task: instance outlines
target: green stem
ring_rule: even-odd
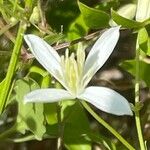
[[[2,141],[6,139],[11,135],[17,131],[17,124],[15,124],[9,129],[8,129],[2,133],[0,135],[0,142],[2,139]]]
[[[83,101],[81,102],[84,107],[95,119],[107,129],[117,138],[118,138],[119,141],[130,150],[135,150],[135,148],[128,143],[119,133],[106,122],[98,115],[95,113],[85,101]]]
[[[140,76],[139,78],[140,72],[140,59],[139,61],[140,50],[138,46],[138,42],[137,41],[136,50],[136,70],[135,85],[135,107],[136,105],[136,104],[140,102]],[[143,137],[141,128],[140,115],[139,110],[137,111],[135,111],[135,119],[136,125],[138,136],[139,141],[140,145],[140,149],[142,150],[146,150]]]
[[[5,82],[3,88],[1,92],[0,99],[0,114],[2,113],[4,108],[5,108],[6,100],[7,102],[7,97],[9,93],[10,85],[11,85],[14,73],[15,73],[18,60],[21,48],[23,37],[23,35],[26,30],[26,24],[25,24],[22,22],[20,22],[19,28],[15,44],[13,50],[12,54],[8,68],[7,73],[5,78]]]
[[[57,140],[57,150],[62,150],[63,148],[63,137],[64,129],[64,125],[61,118],[61,107],[59,102],[57,105],[57,112],[58,124],[59,136]]]

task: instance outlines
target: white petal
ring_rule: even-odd
[[[118,93],[111,89],[104,87],[99,87],[93,86],[86,88],[84,92],[77,98],[85,100],[88,102],[92,104],[99,109],[105,112],[117,115],[133,115],[129,104],[127,100],[122,96]]]
[[[93,76],[103,65],[107,60],[108,58],[111,54],[119,38],[119,31],[120,27],[118,25],[117,27],[113,27],[104,32],[101,36],[96,42],[89,53],[85,62],[84,74],[83,78],[85,86],[86,86]]]
[[[138,0],[137,5],[136,17],[136,21],[142,22],[150,18],[150,0]]]
[[[25,35],[24,38],[29,47],[31,51],[35,57],[44,68],[50,73],[65,87],[65,83],[63,81],[63,76],[61,67],[60,62],[60,57],[56,51],[52,47],[39,37],[31,34],[27,35]]]
[[[61,89],[56,89],[51,88],[47,89],[41,89],[35,90],[31,92],[26,95],[25,95],[24,99],[25,103],[30,102],[34,102],[49,103],[56,102],[58,101],[71,99],[75,99],[75,97],[71,95],[68,91]]]

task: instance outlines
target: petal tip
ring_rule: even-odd
[[[125,111],[120,114],[119,113],[115,115],[123,116],[121,115],[133,116],[133,113],[129,105],[129,108],[125,109],[127,110]]]
[[[130,109],[128,114],[129,116],[133,116],[133,113],[131,109]]]
[[[30,34],[26,34],[23,36],[25,40],[26,41],[30,40],[28,39],[34,37],[36,35]]]
[[[117,114],[113,113],[116,115],[121,116],[125,115],[129,116],[133,116],[133,113],[130,106],[129,107],[127,103],[127,105],[126,107],[121,113],[121,110],[119,114],[119,111]],[[125,102],[129,103],[127,101]]]

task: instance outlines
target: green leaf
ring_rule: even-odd
[[[83,19],[83,16],[81,15],[79,15],[73,22],[70,26],[68,32],[67,36],[70,41],[71,39],[71,41],[82,37],[86,35],[89,29],[85,23]]]
[[[42,76],[43,77],[47,76],[49,73],[43,69],[37,66],[32,66],[29,71],[29,73],[36,73]]]
[[[98,3],[96,7],[97,8],[101,10],[106,12],[110,12],[110,9],[113,8],[118,8],[119,6],[118,0],[114,0],[112,1],[107,1]]]
[[[147,28],[143,28],[139,30],[138,35],[138,42],[140,49],[148,55],[150,56],[150,38],[146,29]]]
[[[34,81],[30,79],[26,79],[22,80],[18,80],[16,83],[15,89],[16,95],[16,99],[18,103],[18,114],[17,119],[18,131],[22,133],[25,133],[26,129],[27,130],[31,131],[34,135],[36,139],[41,140],[46,130],[45,129],[44,123],[43,108],[43,104],[36,104],[30,103],[24,104],[23,99],[26,94],[31,91],[35,89],[39,88],[38,84]]]
[[[74,139],[73,139],[76,144],[67,145],[69,144],[65,145],[66,146],[68,150],[91,150],[91,146],[88,144],[80,144],[82,141],[83,140],[79,138],[78,140]],[[80,142],[80,143],[77,142],[81,141]]]
[[[1,83],[0,81],[0,91],[1,91],[5,83],[5,79],[3,79]]]
[[[130,28],[139,28],[145,26],[145,23],[138,22],[133,20],[128,19],[118,14],[116,11],[112,10],[111,9],[111,13],[113,21],[115,21],[117,24],[123,26],[121,27]]]
[[[55,103],[47,103],[49,104],[44,104],[44,113],[47,123],[50,125],[56,124],[58,122],[57,115],[57,104]]]
[[[84,150],[91,150],[91,142],[99,143],[109,150],[116,150],[115,145],[111,140],[112,139],[107,138],[92,131],[89,126],[89,122],[87,116],[84,111],[82,105],[81,107],[80,103],[76,102],[73,106],[72,104],[71,107],[66,107],[65,112],[64,110],[65,116],[68,115],[67,121],[66,121],[65,125],[64,134],[64,138],[65,146],[70,150],[79,150],[77,149]],[[69,115],[67,114],[71,114]]]
[[[75,105],[70,106],[72,107],[67,107],[64,111],[65,114],[68,114],[68,112],[70,112],[68,118],[67,117],[64,131],[64,138],[65,146],[70,150],[78,150],[76,149],[85,150],[91,150],[91,143],[90,141],[86,139],[86,133],[90,131],[88,118],[87,117],[83,109],[80,104],[76,102]]]
[[[136,9],[136,5],[131,3],[129,4],[124,5],[117,10],[117,14],[121,16],[130,20],[134,18],[135,17]],[[112,19],[110,22],[111,26],[116,26],[116,24]]]
[[[139,76],[140,74],[140,79],[144,81],[146,82],[144,83],[148,84],[146,85],[150,87],[150,80],[149,76],[150,72],[150,64],[145,63],[147,62],[141,61],[140,62],[140,72]],[[136,72],[136,60],[128,60],[130,61],[126,61],[121,64],[121,68],[122,67],[125,69],[134,76],[135,76]]]
[[[99,29],[97,28],[107,27],[109,26],[109,22],[110,16],[106,13],[103,11],[93,8],[89,7],[84,4],[80,2],[78,2],[79,8],[81,12],[81,13],[83,16],[83,18],[87,26],[93,29]]]

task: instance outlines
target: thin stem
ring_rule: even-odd
[[[6,139],[11,135],[17,131],[17,123],[16,123],[9,129],[8,129],[2,133],[0,135],[0,141]]]
[[[61,118],[61,107],[59,102],[57,105],[57,112],[58,124],[59,136],[57,140],[57,150],[62,150],[63,148],[63,135],[64,129],[64,125]]]
[[[136,49],[136,70],[135,85],[135,105],[140,102],[140,76],[139,78],[140,72],[140,62],[139,60],[140,50],[138,46],[138,44],[137,42]],[[140,115],[139,111],[135,111],[135,117],[136,125],[138,136],[139,141],[140,145],[140,149],[142,150],[146,150],[143,137],[142,132],[140,119]]]
[[[106,122],[98,115],[95,113],[85,101],[83,101],[81,102],[84,107],[94,118],[108,130],[117,138],[118,138],[118,139],[124,146],[130,150],[135,150],[135,148],[128,143],[119,133]]]
[[[46,27],[46,23],[45,14],[43,10],[42,12],[41,0],[38,0],[38,6],[41,20],[42,28],[45,28]]]
[[[12,54],[8,68],[4,83],[3,89],[2,89],[0,97],[0,114],[2,113],[4,108],[5,108],[6,100],[7,102],[7,97],[9,93],[10,86],[12,82],[13,76],[16,70],[16,68],[19,56],[22,43],[23,37],[23,35],[26,29],[26,24],[25,24],[22,22],[20,22],[20,24],[16,40],[13,50]]]

